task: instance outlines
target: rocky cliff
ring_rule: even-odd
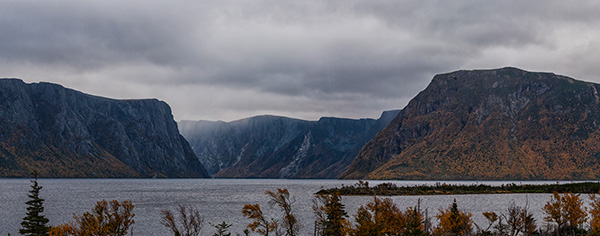
[[[169,106],[165,103],[154,99],[144,100],[116,100],[92,96],[54,84],[46,83],[27,84],[17,79],[0,79],[0,176],[5,177],[28,176],[32,170],[37,169],[43,177],[208,177],[207,172],[198,160],[185,139],[180,135]]]
[[[600,177],[600,85],[581,81],[555,74],[529,72],[514,68],[504,68],[491,70],[459,71],[435,76],[427,88],[416,96],[388,126],[363,147],[347,171],[342,174],[342,178],[393,179],[596,179]]]
[[[259,116],[231,122],[185,121],[180,122],[180,131],[188,140],[201,161],[207,168],[209,173],[217,177],[305,178],[335,178],[344,171],[364,144],[372,138],[394,118],[398,111],[384,112],[380,119],[362,119],[322,118],[318,121],[307,121],[283,117],[269,116]]]

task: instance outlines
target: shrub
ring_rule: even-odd
[[[168,228],[177,236],[198,236],[202,228],[202,224],[204,220],[199,211],[194,208],[181,205],[178,205],[177,212],[178,210],[179,217],[180,227],[176,222],[174,214],[171,210],[162,210],[161,213],[162,221],[161,219],[161,224]]]
[[[586,221],[587,216],[585,207],[583,207],[583,202],[578,194],[568,193],[561,194],[554,192],[551,199],[543,208],[545,215],[544,220],[548,222],[552,222],[556,223],[558,233],[565,232],[569,232],[574,233],[582,228],[581,227]]]
[[[591,217],[590,222],[590,229],[591,233],[598,235],[600,234],[600,197],[597,196],[599,195],[594,194],[589,196],[591,202],[590,203],[590,208],[589,212]]]
[[[299,227],[300,226],[298,220],[293,213],[292,208],[293,200],[291,200],[287,189],[278,189],[277,192],[268,191],[264,192],[270,197],[269,203],[279,207],[283,214],[283,218],[281,223],[273,219],[267,220],[262,211],[259,204],[247,204],[243,207],[242,212],[245,216],[254,221],[246,227],[248,229],[266,236],[273,232],[276,235],[280,235],[280,225],[284,231],[286,236],[294,236],[298,235]]]
[[[355,228],[351,229],[349,234],[358,236],[365,235],[426,235],[425,226],[424,227],[425,219],[419,208],[415,208],[409,207],[405,212],[401,211],[393,201],[389,198],[382,199],[377,197],[374,197],[372,202],[367,203],[367,205],[359,208],[354,218],[356,223]]]
[[[79,216],[73,216],[75,222],[72,222],[51,228],[50,235],[63,236],[71,236],[99,235],[126,236],[130,226],[136,222],[132,218],[136,215],[132,212],[134,207],[131,201],[124,201],[120,203],[114,200],[109,203],[103,199],[102,201],[97,202],[92,212],[86,212]]]
[[[252,220],[252,223],[248,224],[246,228],[251,230],[252,232],[256,232],[262,235],[267,236],[271,233],[277,233],[278,229],[278,222],[271,219],[270,221],[266,219],[261,209],[259,204],[245,204],[242,210],[243,215],[248,218]]]
[[[468,235],[472,234],[473,227],[472,214],[460,210],[459,211],[457,207],[456,198],[453,203],[449,208],[445,209],[440,209],[438,214],[436,216],[439,222],[438,228],[437,226],[434,231],[434,235],[440,235],[455,236]]]
[[[278,189],[277,192],[267,191],[265,193],[270,196],[270,203],[278,206],[283,213],[283,220],[281,224],[286,233],[284,234],[287,236],[294,236],[298,235],[299,228],[299,224],[298,220],[295,216],[292,211],[292,207],[293,202],[290,198],[289,193],[287,189]]]

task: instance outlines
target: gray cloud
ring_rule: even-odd
[[[401,108],[415,95],[424,88],[435,74],[461,69],[490,68],[513,66],[531,70],[551,71],[590,81],[600,81],[597,64],[600,47],[598,28],[600,5],[593,1],[581,1],[576,4],[563,1],[352,1],[345,0],[329,1],[157,1],[24,1],[0,1],[0,77],[21,77],[27,81],[51,81],[93,94],[119,98],[157,97],[170,103],[177,119],[218,119],[229,120],[266,113],[312,119],[322,116],[375,117],[383,110]]]

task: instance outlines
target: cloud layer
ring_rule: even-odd
[[[600,22],[600,5],[594,1],[580,1],[576,4],[566,1],[355,1],[348,0],[320,1],[282,1],[276,0],[240,1],[74,1],[9,1],[0,1],[0,77],[18,77],[30,82],[39,81],[54,82],[92,94],[118,98],[155,97],[170,103],[176,119],[232,120],[259,114],[271,114],[310,119],[326,116],[357,117],[377,117],[383,110],[402,108],[409,100],[426,86],[434,75],[461,69],[493,68],[512,66],[535,71],[549,71],[589,81],[599,81],[600,33],[597,28]]]

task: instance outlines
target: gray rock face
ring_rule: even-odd
[[[200,162],[205,165],[210,175],[214,175],[224,169],[237,165],[243,158],[245,163],[251,159],[272,155],[275,151],[280,149],[298,136],[301,132],[307,128],[311,122],[283,117],[267,116],[259,116],[231,122],[189,121],[183,121],[179,123],[180,131],[183,136],[189,141],[192,148],[199,157]]]
[[[348,169],[339,177],[350,179],[459,179],[495,180],[518,179],[552,180],[597,179],[600,175],[600,109],[599,84],[590,83],[551,73],[530,72],[508,67],[489,70],[458,71],[435,76],[427,88],[416,96],[389,125],[364,146]]]
[[[183,121],[179,124],[181,134],[187,138],[200,160],[207,168],[208,172],[216,177],[304,178],[335,178],[348,167],[362,146],[372,138],[397,115],[399,111],[388,111],[383,113],[380,119],[362,119],[358,120],[326,117],[316,121],[309,121],[273,116],[259,116],[231,122]]]
[[[26,84],[19,79],[1,79],[0,84],[0,155],[2,159],[0,163],[0,176],[23,176],[33,169],[38,169],[42,176],[55,177],[208,177],[205,169],[198,161],[186,140],[179,134],[177,125],[172,116],[170,107],[165,103],[155,99],[133,100],[115,100],[88,95],[55,84],[45,83]]]

